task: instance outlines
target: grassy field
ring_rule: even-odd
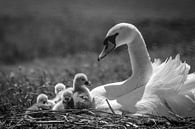
[[[72,86],[73,77],[77,73],[81,72],[86,73],[92,83],[92,88],[96,87],[96,86],[110,82],[123,80],[128,77],[131,72],[129,64],[123,64],[120,62],[128,62],[128,58],[123,55],[119,56],[122,57],[118,59],[113,56],[110,56],[110,59],[99,62],[97,60],[97,53],[76,53],[78,54],[68,56],[65,58],[57,58],[37,59],[31,62],[24,63],[16,65],[1,65],[0,70],[0,92],[1,90],[0,97],[0,113],[3,119],[0,120],[2,127],[7,124],[3,124],[6,116],[7,119],[12,116],[13,118],[17,113],[22,113],[29,107],[36,102],[36,98],[38,94],[43,93],[47,94],[51,100],[54,96],[54,85],[59,82],[61,82],[68,86]]]
[[[1,103],[11,103],[15,104],[19,98],[14,96],[16,94],[5,95],[6,91],[13,88],[16,89],[20,89],[24,92],[24,96],[19,96],[22,98],[25,96],[27,96],[26,100],[20,101],[24,109],[31,105],[35,102],[36,96],[41,93],[47,93],[50,98],[54,97],[54,85],[59,82],[61,82],[68,86],[72,86],[73,77],[77,73],[82,72],[87,74],[93,85],[91,88],[95,88],[96,87],[107,83],[121,81],[127,79],[131,74],[131,66],[129,56],[126,48],[122,48],[121,52],[115,52],[104,59],[100,62],[97,61],[98,53],[87,52],[79,53],[67,56],[66,58],[61,58],[57,57],[55,58],[35,59],[34,61],[24,63],[20,63],[16,65],[0,65],[0,87],[1,95],[4,96],[1,101]],[[165,60],[165,54],[168,58],[170,53],[169,54],[166,47],[166,51],[162,49],[157,52],[151,51],[150,53],[152,60],[158,56],[162,61]],[[191,58],[181,57],[184,62],[188,58],[187,63],[190,64],[193,71],[195,67],[193,63],[191,65],[190,60],[192,63],[194,59]],[[23,106],[27,101],[32,102]],[[29,95],[31,100],[27,100]],[[17,100],[13,100],[14,97]],[[13,90],[12,92],[17,92]],[[4,100],[7,96],[8,98]]]
[[[72,55],[67,56],[66,58],[59,58],[36,59],[31,62],[22,63],[17,65],[1,65],[0,74],[0,116],[0,127],[4,128],[8,127],[15,128],[19,127],[24,128],[32,127],[37,128],[47,128],[51,127],[54,128],[58,127],[75,128],[81,129],[82,128],[129,128],[127,127],[136,128],[175,128],[179,127],[188,128],[194,128],[193,118],[181,118],[177,116],[170,118],[159,116],[137,117],[126,114],[122,116],[119,115],[109,114],[102,112],[98,112],[94,110],[89,110],[85,111],[79,110],[68,110],[64,113],[42,112],[36,112],[37,115],[33,121],[29,120],[23,119],[22,115],[26,109],[35,103],[37,95],[41,93],[46,93],[49,97],[49,99],[54,97],[54,85],[59,82],[61,82],[68,86],[72,86],[72,82],[73,78],[76,73],[81,72],[86,73],[92,83],[92,88],[107,83],[112,82],[121,81],[125,79],[131,75],[131,68],[127,51],[125,48],[123,48],[124,52],[117,52],[109,56],[100,62],[97,61],[97,54],[88,52],[89,53],[79,53]],[[68,121],[64,120],[63,115]]]
[[[15,104],[21,99],[13,95],[16,94],[6,95],[2,93],[12,88],[17,89],[21,89],[24,94],[19,97],[23,98],[25,96],[27,97],[25,101],[24,99],[21,103],[24,109],[30,105],[35,102],[36,95],[41,93],[45,93],[49,92],[48,94],[50,98],[54,97],[54,85],[60,81],[68,86],[72,86],[73,77],[77,73],[82,72],[87,74],[93,85],[92,89],[93,88],[99,85],[111,82],[124,80],[126,78],[130,75],[131,71],[130,65],[127,63],[120,63],[123,62],[128,62],[128,59],[123,59],[127,57],[122,56],[118,59],[111,55],[111,59],[100,62],[97,61],[97,54],[91,53],[82,53],[78,54],[72,55],[65,58],[49,58],[42,60],[35,60],[31,62],[25,64],[8,66],[1,66],[0,79],[1,90],[3,98],[1,100],[1,104],[6,103],[11,103]],[[30,100],[31,104],[24,105],[28,100],[29,96],[33,101]],[[17,92],[13,90],[12,92]],[[17,100],[12,100],[15,98]],[[7,97],[7,99],[3,99]]]

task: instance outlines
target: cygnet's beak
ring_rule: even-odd
[[[88,86],[91,86],[91,82],[89,81],[85,81],[85,83],[84,84]]]
[[[71,98],[70,97],[66,97],[63,99],[67,102],[69,102]]]
[[[62,90],[60,89],[58,89],[57,92],[57,94]]]
[[[113,39],[111,40],[109,36],[108,38],[105,38],[104,43],[103,42],[104,46],[103,49],[99,56],[98,57],[98,61],[99,61],[105,57],[110,53],[116,48],[115,40],[115,38],[113,43]]]

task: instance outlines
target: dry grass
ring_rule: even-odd
[[[32,112],[28,114],[20,113],[15,114],[9,117],[3,115],[0,119],[1,124],[0,122],[2,128],[36,128],[40,129],[45,128],[59,128],[82,129],[115,129],[119,129],[140,128],[178,128],[194,128],[195,126],[195,118],[183,118],[176,115],[173,115],[173,117],[155,116],[151,115],[143,116],[135,116],[128,114],[118,115],[104,112],[96,110],[90,109],[76,110],[78,109],[70,109],[63,112],[45,111],[40,111]]]

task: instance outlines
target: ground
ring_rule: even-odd
[[[56,57],[57,58],[37,59],[31,62],[21,63],[14,65],[6,66],[8,65],[1,65],[0,70],[0,86],[1,90],[0,99],[1,127],[5,127],[10,126],[14,128],[18,126],[24,126],[26,121],[23,121],[22,117],[25,110],[33,104],[36,100],[37,95],[41,93],[47,94],[50,98],[54,98],[54,85],[59,82],[61,82],[68,86],[72,86],[72,81],[75,74],[81,72],[85,73],[88,77],[92,83],[92,88],[104,84],[112,82],[121,81],[125,79],[131,75],[131,68],[128,55],[126,52],[122,53],[118,52],[119,53],[112,54],[107,57],[100,62],[97,61],[97,53],[79,53],[74,55],[70,55],[62,58]],[[177,126],[182,126],[188,128],[193,128],[194,124],[192,119],[186,119],[176,116],[172,119],[161,117],[156,118],[151,116],[149,117],[134,117],[127,114],[120,116],[112,114],[101,113],[97,113],[97,111],[91,110],[80,111],[70,110],[65,113],[61,113],[61,116],[65,116],[67,119],[72,121],[72,123],[69,121],[65,121],[61,117],[59,118],[59,113],[47,112],[47,118],[43,118],[44,114],[42,112],[37,116],[42,117],[35,120],[29,125],[28,121],[26,126],[36,126],[38,128],[37,124],[43,128],[47,126],[51,126],[58,125],[64,127],[63,122],[67,122],[66,123],[67,128],[76,128],[75,125],[83,125],[79,128],[91,127],[96,128],[129,128],[139,128],[137,127],[144,128],[155,127],[173,128]],[[8,122],[10,118],[12,118],[12,122]],[[107,114],[111,118],[112,119],[108,119]],[[97,124],[96,122],[101,122]],[[86,126],[88,124],[91,126]],[[95,122],[97,125],[94,125]],[[36,121],[41,120],[43,121]]]

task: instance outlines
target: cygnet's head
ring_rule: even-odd
[[[91,84],[91,83],[88,79],[86,75],[83,73],[77,73],[74,78],[73,83],[74,88],[76,85],[76,87],[78,86],[87,85],[85,86],[90,86]]]
[[[139,32],[135,26],[131,24],[125,23],[120,23],[116,25],[111,28],[108,32],[103,43],[104,46],[102,51],[98,58],[98,62],[99,61],[109,54],[111,52],[116,48],[122,45],[130,43],[134,40],[134,38]]]
[[[37,98],[37,104],[47,104],[48,102],[48,96],[44,94],[39,94]]]
[[[62,91],[66,89],[66,86],[62,83],[57,83],[55,86],[55,92],[56,96],[60,91]]]
[[[71,101],[73,96],[73,92],[72,91],[67,89],[68,90],[64,90],[61,97],[63,102],[66,103],[70,102]]]

